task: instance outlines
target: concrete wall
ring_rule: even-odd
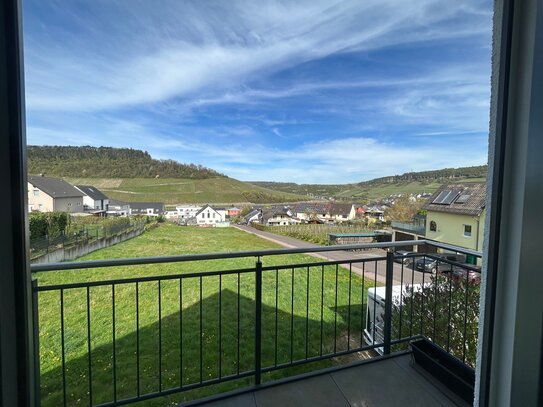
[[[479,217],[448,213],[428,211],[426,225],[426,236],[428,239],[459,246],[474,250],[481,251],[484,233],[484,226],[485,212]],[[471,225],[471,237],[464,236],[464,225]],[[432,220],[437,226],[437,231],[431,231],[430,228]]]
[[[90,242],[56,250],[34,259],[30,262],[34,264],[39,263],[46,263],[68,261],[73,260],[97,250],[102,249],[138,236],[142,234],[144,230],[144,228],[121,233],[107,238],[102,238]]]

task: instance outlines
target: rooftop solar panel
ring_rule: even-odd
[[[464,194],[463,194],[458,197],[458,199],[453,203],[463,204],[467,202],[471,196],[472,195]]]
[[[460,194],[460,191],[456,190],[451,190],[447,196],[443,199],[442,204],[446,205],[450,205]]]
[[[442,204],[443,202],[443,201],[451,191],[449,190],[443,190],[445,191],[441,191],[438,195],[433,201],[432,203],[437,204]]]

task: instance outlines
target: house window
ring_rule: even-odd
[[[33,192],[33,196],[35,196],[35,197],[39,196],[39,191],[40,193],[39,189],[34,189]]]
[[[463,235],[466,237],[471,237],[472,235],[472,226],[470,225],[463,225],[464,227],[464,231]]]
[[[207,218],[210,218],[210,212],[207,213]]]
[[[437,225],[435,221],[431,221],[430,224],[430,231],[436,232],[437,230]]]

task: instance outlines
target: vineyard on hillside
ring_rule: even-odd
[[[365,233],[373,232],[372,228],[364,225],[360,225],[308,224],[281,226],[265,226],[256,224],[255,226],[257,229],[302,240],[312,243],[322,245],[329,245],[329,234]]]

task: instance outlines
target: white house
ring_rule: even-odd
[[[28,204],[29,211],[33,211],[48,212],[57,211],[73,213],[78,212],[83,212],[83,193],[65,181],[61,179],[42,176],[29,176],[27,184],[28,188]]]
[[[301,223],[305,223],[319,219],[322,219],[326,217],[327,208],[327,204],[317,203],[300,203],[295,205],[292,209],[292,211],[296,218],[300,220]]]
[[[140,215],[157,217],[164,213],[164,203],[158,202],[130,202],[130,215]]]
[[[254,222],[259,222],[262,215],[260,210],[256,209],[248,213],[244,218],[244,223],[248,225],[249,225]]]
[[[198,205],[181,204],[176,206],[176,210],[178,214],[178,219],[185,220],[187,220],[191,218],[194,218],[198,212],[202,209],[202,206]]]
[[[335,223],[339,223],[354,220],[356,216],[356,212],[354,204],[348,203],[333,203],[329,205],[328,215],[330,220],[334,221]]]
[[[84,210],[93,212],[98,211],[106,211],[109,203],[109,198],[99,190],[93,186],[85,185],[77,185],[74,187],[83,193],[83,202]]]
[[[179,214],[176,210],[174,211],[165,211],[164,214],[165,218],[169,220],[172,220],[179,219]]]
[[[196,224],[201,226],[208,225],[215,225],[222,222],[225,222],[225,216],[221,215],[221,213],[216,210],[209,205],[206,205],[198,211],[195,216]]]
[[[216,207],[212,209],[214,209],[220,214],[224,222],[224,219],[225,221],[228,215],[228,209],[224,208],[220,208]]]
[[[107,216],[128,216],[130,213],[130,204],[124,202],[111,199],[109,202],[106,212]]]
[[[272,208],[274,209],[266,210],[262,211],[261,223],[267,226],[281,226],[288,225],[292,223],[292,212],[284,208]]]

